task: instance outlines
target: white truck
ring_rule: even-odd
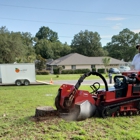
[[[31,83],[37,82],[36,81],[35,66],[35,64],[33,63],[17,63],[15,64],[0,64],[0,84],[14,84],[18,86],[22,85],[26,85],[26,86],[30,84]]]

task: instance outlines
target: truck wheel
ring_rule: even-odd
[[[16,80],[15,83],[17,86],[21,86],[21,81],[20,80]]]
[[[27,86],[30,84],[29,80],[24,80],[24,85]]]

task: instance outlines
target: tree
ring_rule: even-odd
[[[57,33],[53,31],[47,27],[44,27],[44,26],[40,28],[38,32],[37,32],[35,37],[34,40],[37,43],[34,45],[35,53],[38,55],[42,55],[40,56],[46,59],[56,59],[65,55],[69,54],[71,51],[71,47],[66,44],[67,43],[63,44],[58,40],[58,38]]]
[[[49,58],[53,59],[56,59],[65,55],[69,54],[71,51],[71,47],[66,44],[62,44],[61,42],[49,42],[51,41],[44,39],[39,40],[35,45],[34,48],[37,55],[41,55],[42,57],[46,59],[51,59]]]
[[[12,63],[14,62],[16,57],[20,57],[23,53],[24,52],[23,48],[24,50],[24,45],[22,43],[21,37],[19,33],[1,33],[0,36],[0,47],[1,45],[0,52],[0,59],[1,57],[0,63]]]
[[[62,44],[62,49],[60,53],[60,56],[64,56],[70,53],[71,53],[71,48],[67,43],[63,43],[65,44]]]
[[[34,47],[35,51],[36,54],[41,56],[42,57],[46,59],[53,58],[54,56],[53,50],[52,49],[51,42],[45,39],[42,39],[38,41]]]
[[[30,39],[27,35],[25,38],[24,33],[16,32],[10,32],[5,28],[7,27],[1,27],[0,30],[0,47],[1,45],[0,50],[0,63],[14,63],[16,61],[24,62],[28,62],[27,59],[29,56],[33,58],[34,57],[35,59],[35,54],[34,50],[32,46],[32,42],[31,37]],[[28,34],[26,33],[25,33],[26,35]]]
[[[82,54],[82,55],[91,56],[104,56],[105,54],[104,50],[102,48],[100,40],[101,40],[100,35],[96,32],[90,32],[92,31],[85,30],[84,32],[82,31],[74,36],[74,39],[73,39],[71,44],[72,52],[76,52]]]
[[[6,34],[4,33],[10,33],[6,27],[7,26],[2,26],[0,29],[0,34],[4,34],[2,33]]]
[[[30,33],[27,32],[23,33],[25,32],[21,33],[21,38],[23,42],[23,43],[25,46],[25,55],[23,59],[22,57],[23,62],[28,63],[33,63],[35,60],[36,56],[35,51],[33,47],[33,39],[34,39]]]
[[[52,43],[52,48],[54,55],[53,59],[57,59],[70,53],[71,53],[71,47],[66,44],[63,44],[59,42],[56,42]]]
[[[45,69],[46,67],[46,59],[42,58],[41,55],[37,55],[36,60],[37,58],[35,65],[35,67],[39,70]]]
[[[102,59],[102,61],[105,67],[105,73],[107,73],[106,68],[110,63],[110,58],[108,57],[106,57]]]
[[[126,28],[127,29],[123,29],[118,35],[114,35],[112,38],[111,42],[107,43],[107,44],[104,48],[104,50],[108,51],[108,56],[118,59],[122,60],[122,59],[127,62],[132,60],[133,56],[136,54],[136,50],[135,48],[136,44],[140,42],[140,33],[136,34],[128,29]]]
[[[52,42],[54,42],[58,41],[58,37],[57,33],[48,28],[49,27],[42,26],[36,34],[35,37],[37,37],[39,40],[44,39],[48,40]]]

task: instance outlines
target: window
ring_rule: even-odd
[[[51,65],[48,65],[47,63],[46,70],[51,70]]]
[[[62,68],[65,69],[65,66],[63,64]]]
[[[77,69],[76,68],[76,65],[72,65],[71,68],[73,70]]]
[[[95,65],[91,65],[91,68],[95,68]]]

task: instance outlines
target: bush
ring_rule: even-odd
[[[77,69],[75,70],[62,70],[62,74],[80,74],[90,72],[90,70],[88,69]]]
[[[56,69],[53,69],[54,74],[59,74],[59,68],[54,68]]]
[[[92,72],[96,72],[96,68],[92,68]]]
[[[61,73],[63,69],[60,65],[59,67],[53,69],[54,74],[61,74]]]
[[[98,69],[98,72],[101,73],[105,73],[105,69],[103,67],[102,69]]]
[[[37,70],[36,73],[38,75],[49,75],[49,71],[45,70]]]

